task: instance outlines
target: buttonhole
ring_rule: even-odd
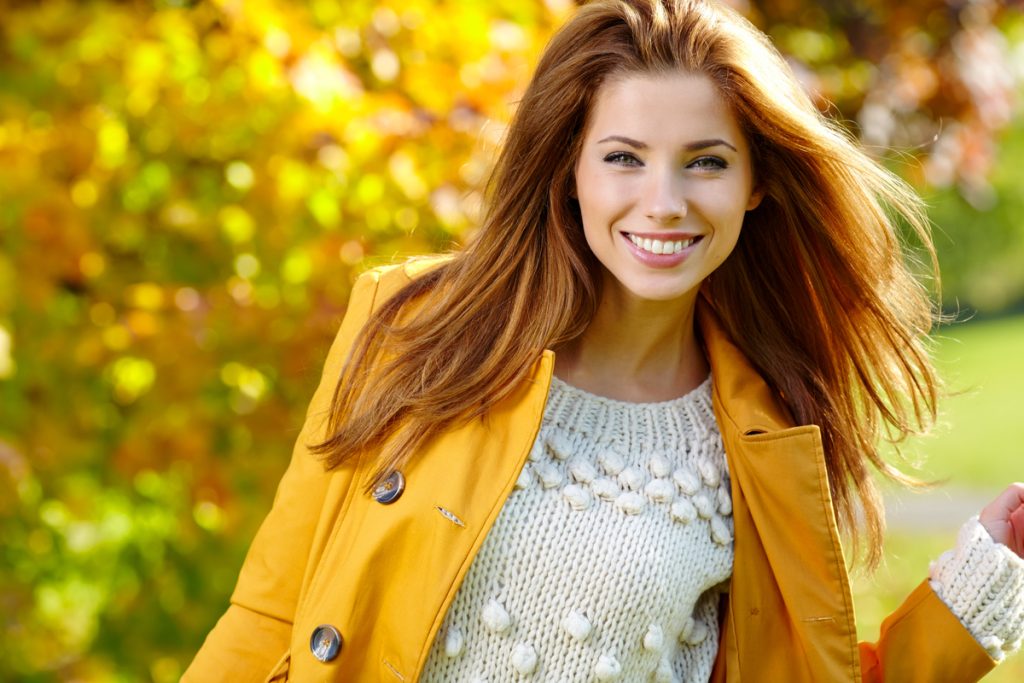
[[[388,668],[391,673],[400,680],[405,681],[405,677],[389,662],[386,660],[382,660],[384,665]]]
[[[445,508],[438,505],[434,507],[439,513],[449,521],[456,525],[460,527],[465,527],[465,523],[457,516],[453,513]]]

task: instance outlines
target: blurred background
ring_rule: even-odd
[[[549,34],[575,8],[571,0],[89,0],[0,1],[0,681],[176,681],[225,605],[249,541],[270,504],[355,276],[370,265],[459,245],[473,232],[483,181],[519,94]],[[1016,106],[1024,81],[1024,18],[1019,4],[989,0],[784,0],[733,3],[773,37],[819,103],[929,199],[943,274],[942,305],[969,322],[941,327],[935,348],[953,390],[936,436],[911,445],[910,457],[928,456],[922,475],[951,482],[926,496],[892,495],[893,520],[886,565],[873,577],[857,577],[861,636],[873,639],[882,616],[926,575],[928,560],[952,544],[960,521],[1022,472],[1024,349],[1024,118]],[[1024,681],[1023,655],[989,679]]]

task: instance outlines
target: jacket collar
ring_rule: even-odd
[[[714,403],[716,411],[725,422],[719,428],[736,431],[740,435],[777,431],[794,426],[794,422],[789,412],[780,399],[731,339],[709,303],[702,298],[697,303],[697,319],[699,332],[712,373]]]

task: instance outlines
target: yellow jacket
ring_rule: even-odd
[[[351,301],[272,508],[251,546],[229,605],[183,678],[184,683],[218,681],[416,681],[455,593],[516,480],[539,429],[553,368],[554,354],[546,350],[536,364],[530,381],[493,409],[486,422],[479,420],[441,435],[403,471],[407,486],[398,501],[384,506],[363,492],[371,467],[365,454],[355,463],[329,472],[304,448],[321,434],[338,375],[353,341],[371,311],[431,262],[420,262],[366,272],[354,286]],[[788,683],[879,681],[906,683],[977,681],[995,664],[924,581],[884,624],[878,644],[858,644],[847,572],[831,502],[818,427],[793,425],[787,411],[706,310],[700,310],[699,322],[713,376],[713,404],[725,447],[732,482],[735,561],[712,681]],[[322,623],[334,626],[342,636],[341,650],[331,662],[321,663],[311,653],[310,636]],[[453,524],[438,508],[453,512],[464,524]]]

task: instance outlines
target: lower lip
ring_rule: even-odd
[[[670,268],[676,266],[685,261],[696,247],[702,241],[703,237],[697,237],[693,243],[680,251],[670,254],[656,254],[642,249],[633,243],[626,234],[620,233],[628,248],[632,253],[636,259],[646,266],[654,268]]]

